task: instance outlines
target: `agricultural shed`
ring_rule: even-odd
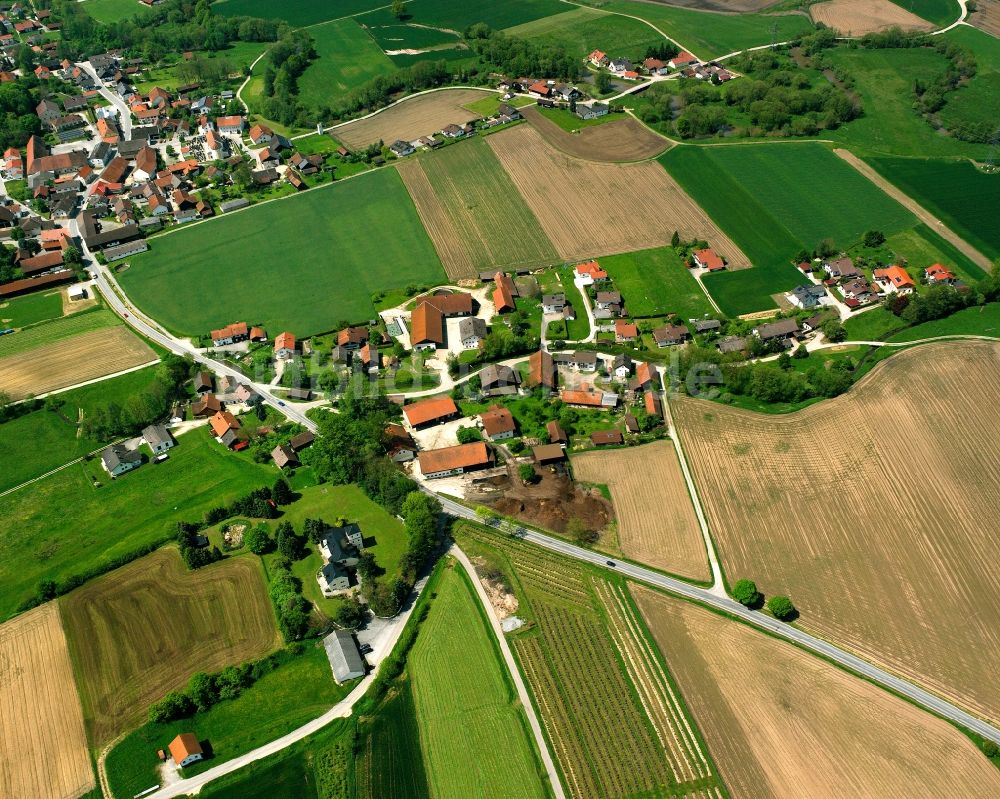
[[[346,630],[337,630],[324,638],[324,645],[332,670],[334,678],[338,684],[360,677],[365,675],[365,664],[360,654],[351,632]]]

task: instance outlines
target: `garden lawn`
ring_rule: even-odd
[[[495,30],[506,28],[565,11],[567,6],[557,0],[504,0],[500,2],[470,2],[466,0],[413,0],[406,4],[406,23],[436,27],[461,32],[471,25],[482,22]],[[398,24],[398,20],[391,16],[390,10],[386,8],[358,17],[360,23],[368,25]]]
[[[964,142],[938,133],[911,106],[912,87],[915,80],[932,83],[947,69],[948,61],[944,56],[929,48],[867,50],[839,47],[824,53],[831,63],[852,75],[855,81],[853,89],[861,98],[865,115],[833,131],[824,131],[823,136],[847,145],[859,155],[869,154],[911,156],[954,156],[985,157],[989,145]],[[956,97],[959,93],[950,93],[948,97]]]
[[[612,279],[616,289],[620,291],[630,316],[637,317],[648,317],[675,313],[684,319],[695,319],[713,313],[713,308],[699,285],[673,249],[665,247],[600,258],[600,263]]]
[[[506,33],[516,37],[532,40],[538,43],[562,46],[568,54],[576,56],[582,59],[595,49],[600,49],[620,57],[627,57],[639,64],[646,55],[647,49],[663,42],[663,38],[653,28],[639,20],[617,15],[611,15],[594,9],[578,8],[511,28]]]
[[[84,0],[83,7],[92,18],[101,23],[112,24],[137,15],[146,15],[152,9],[136,0]]]
[[[679,8],[659,3],[632,2],[628,0],[589,0],[589,4],[596,5],[606,11],[634,16],[649,22],[684,48],[688,49],[701,59],[705,60],[751,47],[770,43],[772,26],[776,26],[778,41],[785,41],[812,29],[812,23],[803,15],[722,14]]]
[[[10,328],[20,328],[50,319],[58,318],[63,315],[61,294],[59,290],[47,292],[39,292],[21,297],[14,298],[4,303],[0,303],[0,329]]]
[[[392,61],[384,54],[369,34],[352,19],[345,19],[321,25],[309,30],[315,42],[317,58],[311,62],[299,79],[300,100],[311,108],[330,107],[353,89],[377,76],[393,72],[396,68]]]
[[[847,319],[844,323],[848,341],[880,341],[885,340],[887,334],[906,326],[906,322],[885,309],[878,307],[858,314]]]
[[[987,175],[967,161],[946,161],[941,159],[867,158],[870,164],[888,180],[942,220],[950,228],[991,259],[1000,257],[1000,226],[997,219],[997,210],[1000,206],[1000,174]]]
[[[888,235],[913,227],[917,218],[824,147],[813,143],[787,143],[717,147],[679,146],[661,156],[660,161],[694,199],[751,259],[752,269],[706,276],[705,285],[725,313],[736,315],[775,307],[770,295],[792,289],[802,279],[791,264],[800,249],[811,250],[827,237],[844,249],[858,242],[866,230],[877,229]]]
[[[322,714],[347,694],[352,685],[339,686],[334,682],[329,662],[321,642],[307,641],[303,653],[294,657],[280,652],[277,658],[286,661],[272,672],[265,675],[235,699],[219,702],[208,710],[188,718],[164,724],[146,723],[128,735],[110,751],[107,761],[107,772],[114,795],[122,797],[132,796],[157,783],[157,749],[162,748],[180,733],[195,731],[200,741],[209,741],[213,754],[211,758],[184,770],[185,777],[198,773],[280,737]]]
[[[294,0],[294,2],[274,3],[267,0],[221,0],[213,4],[212,11],[223,16],[247,16],[271,19],[283,19],[295,28],[361,13],[385,4],[383,0]]]
[[[124,288],[137,305],[171,330],[196,335],[237,319],[263,325],[271,333],[288,330],[300,337],[333,329],[342,321],[360,322],[373,317],[372,293],[411,284],[437,284],[446,280],[441,264],[396,170],[382,169],[347,180],[157,237],[150,251],[132,259],[132,266],[119,276]]]
[[[95,449],[105,443],[77,435],[77,420],[81,412],[86,416],[98,406],[113,401],[121,403],[129,395],[140,392],[152,383],[155,367],[150,367],[59,394],[54,400],[60,404],[55,411],[39,409],[0,424],[0,462],[5,466],[0,472],[0,492],[41,475]]]
[[[407,661],[428,782],[434,799],[464,799],[471,796],[488,796],[498,799],[544,799],[546,793],[541,782],[538,763],[517,698],[480,605],[465,574],[457,564],[444,571],[428,615]]]
[[[274,483],[274,469],[255,464],[228,451],[211,438],[206,427],[182,435],[166,462],[154,465],[148,463],[112,482],[96,459],[78,464],[0,499],[0,519],[4,520],[5,535],[0,538],[0,619],[8,618],[22,601],[32,596],[39,581],[49,578],[58,582],[148,544],[174,537],[176,520],[199,520],[206,510],[229,503],[254,488]],[[99,479],[100,487],[91,486],[91,475]]]

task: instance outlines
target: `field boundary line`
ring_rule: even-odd
[[[992,261],[965,240],[919,203],[881,175],[872,167],[845,148],[834,148],[833,152],[873,184],[916,216],[922,222],[928,225],[989,274],[992,270]]]
[[[541,728],[541,725],[524,682],[502,628],[494,613],[490,602],[470,560],[457,544],[452,544],[451,552],[462,566],[474,588],[478,599],[484,610],[526,715],[543,764],[548,775],[552,791],[556,799],[566,799],[561,780]]]

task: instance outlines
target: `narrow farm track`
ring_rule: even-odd
[[[992,270],[992,261],[981,252],[952,230],[925,208],[884,178],[873,168],[849,151],[841,148],[834,148],[834,153],[894,199],[909,210],[988,273]]]

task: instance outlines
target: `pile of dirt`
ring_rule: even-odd
[[[579,487],[567,476],[546,471],[535,484],[525,486],[518,480],[507,480],[507,484],[500,495],[488,504],[498,513],[524,521],[535,526],[564,534],[570,520],[578,517],[587,531],[603,531],[614,518],[613,506],[596,490],[586,490]]]

